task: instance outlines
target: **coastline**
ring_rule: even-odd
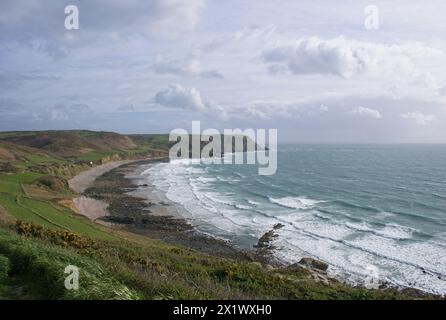
[[[136,172],[141,169],[142,165],[153,164],[167,160],[167,158],[157,158],[155,159],[137,160],[126,163],[120,163],[99,175],[83,192],[81,196],[107,204],[107,214],[91,220],[98,222],[117,226],[134,233],[145,235],[154,239],[159,239],[171,244],[180,245],[209,254],[242,261],[253,261],[258,260],[254,252],[242,250],[234,247],[231,243],[199,232],[184,218],[176,213],[175,204],[147,194],[142,195],[139,189],[142,186],[137,184],[134,178]],[[145,188],[152,188],[148,185],[144,185]]]
[[[116,226],[130,232],[147,236],[153,239],[159,239],[171,244],[184,246],[210,255],[262,264],[268,268],[286,268],[305,269],[313,280],[326,284],[342,282],[346,285],[353,287],[364,287],[360,285],[354,285],[332,277],[324,270],[313,268],[314,264],[324,263],[311,258],[303,258],[308,262],[301,262],[290,265],[276,259],[271,253],[274,248],[271,243],[274,238],[274,233],[276,226],[261,237],[257,246],[247,250],[239,248],[227,241],[203,233],[195,229],[178,211],[177,204],[172,203],[167,197],[160,198],[153,192],[155,187],[144,181],[143,185],[138,183],[138,175],[147,168],[147,165],[151,165],[168,160],[164,158],[143,160],[119,161],[110,166],[108,170],[96,170],[97,176],[82,193],[79,198],[85,198],[103,205],[103,215],[87,215],[91,220],[110,226]],[[386,283],[382,283],[378,290],[396,290],[417,298],[429,297],[434,298],[441,297],[410,287],[396,287]],[[89,212],[88,202],[83,202]],[[96,207],[91,210],[98,212]]]
[[[73,198],[71,202],[67,205],[76,212],[87,217],[91,220],[101,223],[99,219],[108,215],[109,214],[107,210],[108,206],[106,202],[88,197],[82,194],[88,187],[92,185],[97,178],[107,172],[122,165],[133,162],[138,160],[121,160],[109,162],[92,168],[78,174],[68,181],[69,188],[81,195],[80,196]]]
[[[105,173],[113,169],[125,164],[134,162],[139,160],[121,160],[115,161],[110,162],[97,166],[93,167],[90,169],[82,172],[77,175],[68,181],[69,187],[78,193],[82,193],[100,176]]]

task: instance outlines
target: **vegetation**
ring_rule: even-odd
[[[0,298],[13,299],[41,298],[60,299],[276,299],[400,299],[408,297],[393,290],[370,290],[350,287],[335,281],[326,283],[314,280],[310,271],[303,268],[276,268],[265,266],[257,262],[239,261],[210,255],[177,245],[172,245],[143,236],[99,225],[72,211],[69,204],[73,195],[67,186],[66,179],[89,166],[84,161],[105,161],[103,156],[135,157],[144,154],[162,154],[166,152],[166,135],[132,136],[133,149],[105,150],[103,146],[84,153],[85,140],[91,146],[104,139],[108,139],[108,146],[129,141],[125,138],[117,137],[117,142],[112,141],[116,136],[108,133],[94,133],[87,131],[76,132],[0,133],[0,148],[0,163],[9,163],[9,170],[0,173]],[[80,290],[66,290],[64,284],[65,268],[70,265],[78,266],[80,273]],[[78,141],[68,148],[66,138],[72,136]],[[50,144],[40,144],[44,140]]]
[[[95,240],[77,234],[51,230],[37,225],[19,222],[12,230],[0,229],[0,273],[8,273],[7,281],[3,280],[3,297],[12,298],[20,287],[21,297],[36,298],[71,299],[249,299],[254,298],[271,299],[275,298],[294,299],[392,299],[405,297],[394,291],[368,290],[348,287],[339,283],[328,285],[314,282],[303,269],[267,269],[255,262],[238,262],[207,255],[182,247],[168,245],[159,241],[129,236],[128,240],[113,241]],[[69,265],[76,265],[80,270],[80,290],[66,290],[64,286],[64,270]]]

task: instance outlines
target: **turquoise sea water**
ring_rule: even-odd
[[[360,283],[372,275],[396,285],[410,286],[441,294],[446,294],[446,145],[278,145],[278,170],[274,176],[260,176],[255,165],[223,165],[195,164],[188,161],[182,161],[150,167],[143,173],[157,189],[183,208],[182,213],[200,230],[231,241],[240,246],[253,246],[261,235],[280,222],[285,226],[278,231],[276,256],[292,264],[304,256],[313,256],[330,264],[329,273],[345,280]]]

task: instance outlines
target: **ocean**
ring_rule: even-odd
[[[303,257],[312,257],[329,263],[328,274],[351,283],[362,284],[372,276],[396,286],[407,286],[438,294],[446,294],[446,145],[339,145],[304,144],[300,145],[278,145],[278,169],[276,174],[271,176],[260,176],[255,165],[219,165],[196,163],[187,160],[158,164],[147,168],[142,174],[155,188],[156,192],[180,206],[182,215],[201,231],[231,241],[234,245],[246,248],[254,245],[262,235],[279,222],[285,226],[277,231],[275,256],[289,263],[295,263]]]

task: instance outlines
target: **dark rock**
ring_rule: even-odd
[[[282,228],[286,225],[280,224],[282,223],[278,223],[274,225],[273,228],[275,230],[277,230]]]
[[[271,244],[271,243],[277,236],[274,232],[274,230],[270,230],[260,237],[257,244],[253,246],[256,248],[262,249],[263,248],[273,248]]]
[[[400,292],[409,296],[416,298],[427,298],[431,296],[427,293],[415,288],[405,288],[400,291]]]
[[[323,271],[326,271],[328,268],[328,264],[326,263],[312,258],[304,257],[298,263],[305,266],[315,269]]]
[[[115,223],[124,224],[133,224],[135,221],[135,219],[131,217],[125,216],[124,217],[118,216],[106,216],[108,217],[104,217],[104,221],[105,220]]]

